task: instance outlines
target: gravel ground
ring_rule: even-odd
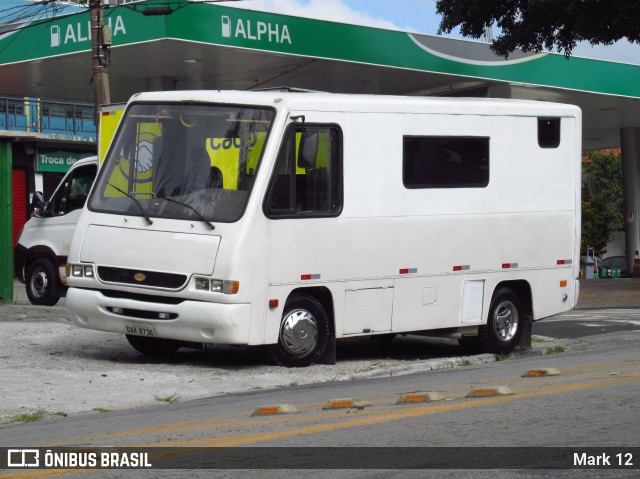
[[[364,377],[397,375],[418,371],[456,367],[467,360],[477,364],[496,360],[493,356],[454,357],[462,352],[455,342],[442,340],[421,352],[425,338],[400,338],[388,345],[363,343],[351,348],[340,347],[337,365],[316,365],[301,369],[289,369],[271,365],[266,354],[260,348],[213,347],[205,351],[182,349],[173,357],[161,360],[150,359],[139,354],[131,348],[123,335],[87,330],[73,326],[64,307],[41,307],[21,305],[0,305],[0,375],[2,382],[0,393],[0,422],[6,422],[20,414],[41,410],[51,413],[74,413],[99,409],[116,409],[142,406],[175,399],[182,401],[234,392],[292,386],[336,380],[340,381]]]
[[[371,377],[383,377],[496,361],[493,355],[464,356],[456,341],[415,336],[399,337],[389,344],[366,340],[338,346],[338,361],[336,365],[314,365],[308,368],[292,369],[273,366],[262,348],[212,346],[205,351],[182,348],[175,356],[163,359],[152,359],[139,354],[128,343],[123,335],[83,329],[74,326],[69,318],[64,301],[53,307],[35,307],[18,295],[15,299],[16,304],[0,306],[0,424],[14,421],[18,415],[39,411],[69,414],[95,410],[109,410],[145,406],[173,400],[183,401],[229,393]],[[550,343],[534,343],[534,347],[546,348]],[[541,354],[541,349],[527,352],[531,354]]]

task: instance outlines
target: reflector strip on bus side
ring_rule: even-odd
[[[518,263],[502,263],[502,269],[511,269],[516,268],[518,267]]]
[[[399,270],[399,274],[415,274],[418,272],[417,268],[402,268]]]
[[[317,280],[321,279],[321,275],[319,274],[302,274],[300,278],[302,280]]]

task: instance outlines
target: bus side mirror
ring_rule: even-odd
[[[29,204],[32,209],[33,215],[37,217],[42,217],[46,204],[42,192],[38,191],[29,195]]]
[[[298,167],[306,169],[315,168],[318,145],[318,132],[309,132],[308,130],[304,130],[300,141],[298,159]]]

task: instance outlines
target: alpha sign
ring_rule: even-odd
[[[54,47],[86,41],[91,39],[91,27],[90,22],[85,22],[69,23],[63,33],[59,25],[51,25],[51,47]],[[124,22],[121,16],[116,16],[114,20],[109,16],[106,20],[106,24],[111,28],[113,36],[127,33]]]
[[[288,26],[286,24],[282,24],[260,21],[255,21],[239,18],[234,23],[229,16],[225,15],[221,17],[221,31],[222,37],[229,38],[241,38],[247,40],[264,41],[281,44],[285,43],[292,44]]]

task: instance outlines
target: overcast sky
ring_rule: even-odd
[[[435,9],[435,0],[245,0],[240,2],[232,2],[233,6],[293,15],[392,29],[436,35],[440,21]],[[595,58],[626,63],[640,64],[640,46],[623,41],[607,47],[601,46],[593,47],[588,44],[581,44],[574,50],[573,55],[582,57]],[[450,37],[461,38],[458,34],[451,34]]]

